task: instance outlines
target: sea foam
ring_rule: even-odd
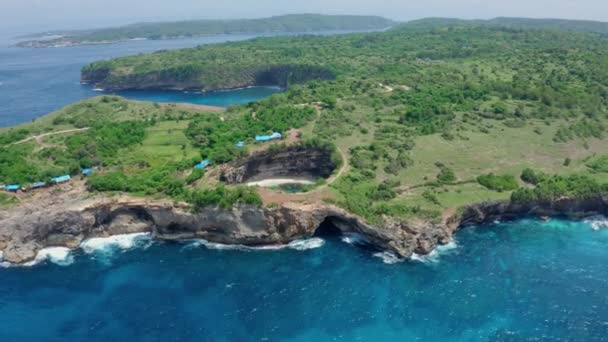
[[[101,238],[91,238],[86,240],[81,243],[80,247],[86,254],[90,254],[98,252],[105,253],[110,253],[116,249],[127,250],[139,247],[146,247],[150,245],[152,241],[150,233],[135,233],[133,234],[124,234]]]
[[[608,228],[608,218],[604,216],[593,216],[584,220],[584,223],[590,225],[593,230],[599,230],[603,229]]]
[[[395,254],[393,252],[385,251],[386,252],[382,252],[374,253],[373,256],[382,259],[382,261],[386,264],[394,264],[399,263],[404,261],[404,259],[400,258]]]
[[[417,261],[425,263],[438,263],[442,255],[447,255],[459,247],[455,241],[451,241],[447,244],[438,246],[434,249],[427,255],[420,255],[414,252],[410,258],[412,261]]]
[[[30,267],[41,263],[45,261],[48,261],[61,266],[66,266],[70,265],[74,262],[74,258],[70,249],[65,247],[50,247],[39,250],[34,260],[23,264],[23,266]]]
[[[353,233],[347,232],[342,234],[341,239],[342,242],[353,245],[364,245],[369,243],[367,239],[363,236],[357,233]]]
[[[204,239],[193,241],[184,248],[194,248],[203,246],[209,249],[220,250],[256,251],[273,251],[285,249],[291,249],[301,251],[323,247],[325,241],[320,238],[311,238],[307,239],[295,240],[285,245],[250,246],[241,245],[239,244],[225,244],[210,242]]]

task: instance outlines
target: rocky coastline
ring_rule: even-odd
[[[144,73],[129,72],[125,73],[106,67],[99,67],[94,63],[82,69],[81,78],[81,83],[92,84],[96,88],[112,91],[137,90],[158,90],[203,92],[222,91],[259,86],[274,86],[286,88],[291,84],[301,84],[315,80],[334,80],[337,75],[331,70],[321,66],[302,64],[261,64],[242,69],[225,71],[232,73],[232,77],[216,80],[210,80],[206,72],[192,72],[185,78],[176,73],[155,71]]]
[[[329,224],[343,233],[356,233],[362,236],[376,249],[393,253],[401,258],[431,253],[436,247],[450,242],[455,231],[462,226],[486,223],[498,220],[509,220],[525,217],[556,217],[581,218],[597,215],[608,215],[608,199],[603,197],[584,200],[562,199],[549,203],[516,204],[505,202],[491,202],[472,205],[456,213],[446,215],[440,223],[425,222],[421,221],[412,223],[388,222],[381,226],[370,225],[360,218],[332,205],[288,203],[272,208],[264,208],[242,205],[229,209],[210,207],[198,212],[191,211],[188,205],[157,200],[124,197],[88,199],[74,202],[70,205],[61,204],[24,211],[18,210],[0,214],[0,249],[4,261],[13,264],[23,264],[35,259],[38,252],[44,248],[59,247],[78,248],[83,241],[90,238],[135,233],[150,233],[154,239],[178,241],[194,239],[202,239],[216,243],[253,246],[282,245],[296,240],[314,236],[322,226]]]

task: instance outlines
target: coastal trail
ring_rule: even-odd
[[[54,132],[46,133],[30,137],[10,144],[8,146],[18,145],[24,143],[34,140],[38,143],[42,145],[43,144],[42,139],[49,136],[65,134],[86,131],[90,129],[90,127],[84,127],[86,128],[73,129]]]

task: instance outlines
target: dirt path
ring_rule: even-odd
[[[86,131],[90,129],[90,127],[84,127],[86,128],[74,129],[66,130],[62,131],[46,133],[24,139],[20,141],[9,144],[9,146],[21,144],[29,141],[36,140],[37,143],[42,144],[42,139],[45,137],[56,135],[78,132]]]

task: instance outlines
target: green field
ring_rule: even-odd
[[[608,40],[595,34],[469,24],[434,25],[429,28],[400,27],[387,32],[325,37],[277,37],[136,56],[95,63],[85,68],[85,72],[108,72],[104,82],[119,83],[161,73],[169,82],[234,82],[251,76],[251,72],[279,65],[296,72],[288,75],[288,90],[263,100],[214,113],[180,107],[137,102],[109,96],[84,101],[30,123],[1,132],[0,182],[28,183],[61,172],[76,172],[83,167],[96,166],[100,171],[88,181],[91,191],[117,191],[187,200],[199,206],[219,204],[226,206],[237,202],[262,203],[251,190],[217,184],[217,179],[192,171],[193,164],[209,158],[215,166],[237,160],[269,145],[254,144],[254,135],[299,130],[305,145],[331,149],[334,156],[346,155],[345,170],[327,188],[332,202],[375,223],[385,220],[439,219],[443,213],[486,200],[550,201],[563,197],[586,198],[608,193]],[[10,144],[32,135],[81,127],[89,130],[50,136],[16,145]],[[298,72],[326,70],[336,77],[327,79],[324,74],[304,80]],[[247,148],[234,147],[236,141],[246,141]]]

